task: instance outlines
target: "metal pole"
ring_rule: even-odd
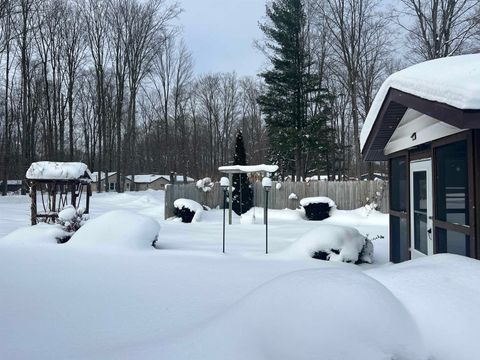
[[[232,192],[233,194],[232,187],[233,180],[232,175],[232,173],[229,173],[229,189],[228,187],[229,195],[229,225],[233,224],[232,223],[232,203],[233,205],[232,196]]]
[[[225,253],[225,220],[226,196],[226,189],[222,192],[224,193],[223,202],[223,253]]]
[[[266,254],[268,254],[268,191],[266,191],[265,194],[266,201],[265,202],[265,213],[266,237]]]

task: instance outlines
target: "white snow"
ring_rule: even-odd
[[[71,238],[64,246],[88,248],[95,249],[95,247],[104,247],[122,249],[153,249],[152,244],[157,238],[160,228],[159,223],[149,217],[126,210],[114,210],[106,213],[85,223]]]
[[[222,166],[217,169],[221,172],[228,173],[240,172],[247,173],[261,172],[272,173],[273,173],[277,171],[279,166],[275,165],[268,165],[262,164],[260,165],[240,165]]]
[[[251,209],[248,213],[254,221],[243,224],[234,213],[233,224],[226,227],[226,254],[222,254],[223,209],[204,211],[201,221],[194,224],[163,220],[164,191],[149,191],[124,194],[111,193],[93,194],[91,201],[91,219],[77,233],[89,239],[76,238],[58,246],[54,236],[64,234],[59,226],[42,224],[29,227],[29,198],[25,196],[0,197],[0,359],[212,359],[286,360],[292,359],[367,360],[469,360],[478,358],[480,344],[476,339],[480,330],[480,262],[452,255],[438,255],[397,265],[388,265],[388,215],[362,208],[353,211],[335,210],[322,223],[306,221],[302,210],[269,210],[269,254],[265,255],[265,230],[262,207]],[[384,235],[385,239],[375,240],[375,264],[362,266],[312,259],[299,251],[298,256],[283,256],[288,248],[309,231],[320,236],[331,232],[320,228],[334,225],[347,225],[370,237]],[[115,216],[109,219],[108,211],[121,209],[147,217]],[[158,249],[151,247],[151,237],[158,234]],[[85,230],[96,221],[101,230]]]
[[[291,193],[288,197],[289,200],[298,200],[298,196],[294,193]]]
[[[376,95],[363,126],[360,137],[361,148],[363,148],[376,120],[377,116],[390,88],[394,88],[422,98],[446,104],[461,109],[480,109],[480,54],[471,54],[437,59],[423,62],[409,67],[393,74],[384,82]]]
[[[329,205],[332,208],[336,207],[336,206],[335,202],[331,199],[327,197],[323,197],[321,196],[319,197],[310,197],[304,198],[300,200],[300,205],[303,206],[307,206],[311,204],[325,203]]]
[[[132,178],[134,178],[134,182],[140,184],[149,184],[156,181],[160,179],[163,179],[169,182],[170,182],[170,175],[147,174],[138,174],[133,177],[132,175],[125,176],[128,180],[132,180]],[[184,180],[183,175],[174,175],[175,181],[178,182],[183,182]],[[194,180],[193,178],[187,177],[187,182],[193,182]]]
[[[92,182],[96,182],[98,181],[98,177],[99,173],[97,170],[96,172],[92,172]],[[105,172],[100,172],[100,180],[105,180]],[[108,177],[115,175],[118,172],[108,172]]]
[[[201,179],[196,182],[196,187],[201,190],[205,192],[207,192],[211,191],[214,185],[210,177],[206,177],[202,179]]]
[[[66,221],[70,221],[76,217],[77,215],[77,211],[72,205],[68,205],[70,206],[67,206],[62,210],[58,213],[58,218],[61,220]]]
[[[42,223],[40,223],[34,226],[22,227],[14,231],[3,237],[0,237],[0,245],[30,246],[35,245],[57,245],[57,239],[59,239],[70,235],[59,225],[53,225]],[[0,296],[0,305],[1,303],[1,294]],[[1,345],[1,339],[0,341],[0,347]]]
[[[203,206],[195,201],[190,199],[181,198],[174,201],[174,207],[178,209],[186,208],[190,210],[195,213],[194,218],[193,216],[192,222],[197,222],[201,219],[203,211]]]
[[[329,254],[327,258],[331,261],[344,262],[351,262],[355,263],[358,259],[366,240],[364,235],[360,234],[356,228],[338,225],[324,224],[320,224],[319,226],[303,235],[279,255],[283,258],[311,258],[316,252],[321,251]],[[339,254],[332,252],[331,249],[340,250]]]
[[[280,190],[282,187],[282,183],[281,182],[277,182],[275,187],[276,187],[277,190]]]
[[[54,179],[58,180],[62,179],[66,180],[79,179],[84,178],[84,174],[87,173],[90,180],[91,178],[91,174],[86,164],[79,162],[59,162],[41,161],[32,163],[26,173],[26,179],[48,179],[52,180]]]

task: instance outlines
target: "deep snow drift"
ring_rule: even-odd
[[[353,227],[363,236],[387,235],[388,216],[365,208],[352,211],[334,210],[331,217],[321,222],[306,221],[302,210],[269,210],[269,255],[264,254],[263,208],[251,209],[247,216],[249,223],[234,215],[234,225],[227,226],[226,255],[221,254],[222,234],[222,210],[204,211],[200,222],[189,224],[163,220],[163,191],[148,191],[128,194],[93,194],[91,218],[68,243],[57,245],[54,237],[64,234],[59,226],[39,225],[28,228],[28,197],[0,197],[0,235],[18,229],[0,240],[0,359],[259,359],[266,359],[471,360],[477,357],[480,349],[475,337],[480,332],[480,262],[452,255],[438,255],[397,265],[387,265],[388,238],[375,240],[375,264],[363,266],[315,260],[307,256],[280,256],[296,241],[309,232],[328,235],[333,233],[324,229],[338,225]],[[159,250],[151,246],[152,237],[158,235]]]

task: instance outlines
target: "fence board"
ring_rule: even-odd
[[[301,199],[306,197],[319,196],[327,196],[336,202],[338,209],[350,210],[358,208],[365,205],[368,199],[376,199],[379,206],[379,211],[388,212],[388,183],[380,181],[347,181],[343,182],[333,181],[316,181],[314,182],[287,182],[281,183],[280,189],[276,189],[277,182],[273,182],[273,186],[269,195],[269,208],[274,209],[294,209],[298,207]],[[201,204],[212,208],[223,207],[223,191],[217,182],[211,191],[204,192],[196,187],[196,183],[188,184],[179,183],[177,184],[167,184],[165,192],[165,219],[173,216],[174,209],[173,204],[176,199],[183,198],[191,199]],[[264,207],[265,197],[261,182],[257,182],[251,185],[254,193],[254,206]],[[290,194],[295,193],[298,199],[289,199]]]

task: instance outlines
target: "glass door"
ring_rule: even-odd
[[[411,240],[410,249],[412,259],[427,255],[433,255],[433,224],[432,217],[433,213],[432,198],[432,172],[431,159],[416,161],[410,163],[410,194]]]

